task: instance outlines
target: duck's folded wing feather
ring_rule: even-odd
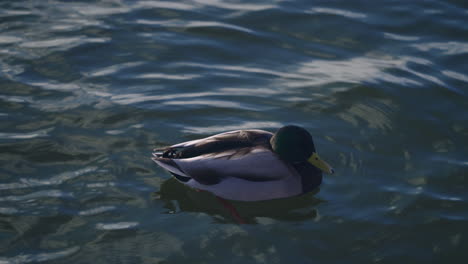
[[[155,149],[154,152],[163,157],[180,159],[197,157],[198,156],[210,154],[217,154],[229,150],[257,146],[268,147],[270,138],[272,137],[272,133],[261,130],[238,130],[215,135],[202,139],[189,141],[170,146],[165,148]]]
[[[185,159],[176,159],[172,160],[180,170],[198,182],[207,185],[217,184],[224,179],[229,178],[237,178],[254,182],[281,180],[290,176],[294,173],[293,169],[283,162],[272,152],[268,149],[256,147],[254,148],[244,148],[226,151],[213,154],[213,153]]]
[[[216,184],[228,177],[233,177],[243,179],[249,181],[268,181],[277,180],[290,174],[290,170],[270,149],[269,141],[273,134],[269,132],[261,130],[238,130],[215,135],[202,139],[189,141],[163,148],[155,149],[153,155],[153,160],[159,165],[170,172],[179,176],[190,177],[201,184],[208,185]]]

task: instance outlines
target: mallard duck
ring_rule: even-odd
[[[281,128],[274,134],[270,132],[261,130],[239,130],[227,132],[196,140],[188,141],[167,147],[154,149],[153,159],[157,164],[169,172],[178,180],[184,184],[196,189],[210,192],[219,197],[230,200],[245,201],[253,201],[268,200],[295,196],[312,191],[322,183],[322,172],[333,174],[333,168],[320,158],[316,152],[312,137],[306,129],[297,126],[289,125]]]

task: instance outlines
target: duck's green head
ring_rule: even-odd
[[[330,174],[335,173],[331,166],[324,161],[317,155],[312,137],[306,129],[292,125],[288,125],[279,129],[271,139],[270,141],[272,148],[283,160],[294,163],[307,161],[316,167],[325,172]]]

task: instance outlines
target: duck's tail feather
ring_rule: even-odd
[[[153,157],[157,157],[158,158],[163,157],[163,156],[165,149],[161,148],[159,149],[153,149],[153,154],[152,152]]]
[[[191,179],[191,177],[186,174],[180,167],[177,163],[177,162],[172,159],[163,157],[165,155],[154,151],[153,155],[152,160],[156,163],[163,168],[168,171],[181,181],[185,182]]]

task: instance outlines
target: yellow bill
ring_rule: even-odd
[[[329,174],[333,174],[334,172],[333,168],[327,163],[320,158],[316,152],[315,152],[309,157],[308,162],[318,168],[324,172]]]

